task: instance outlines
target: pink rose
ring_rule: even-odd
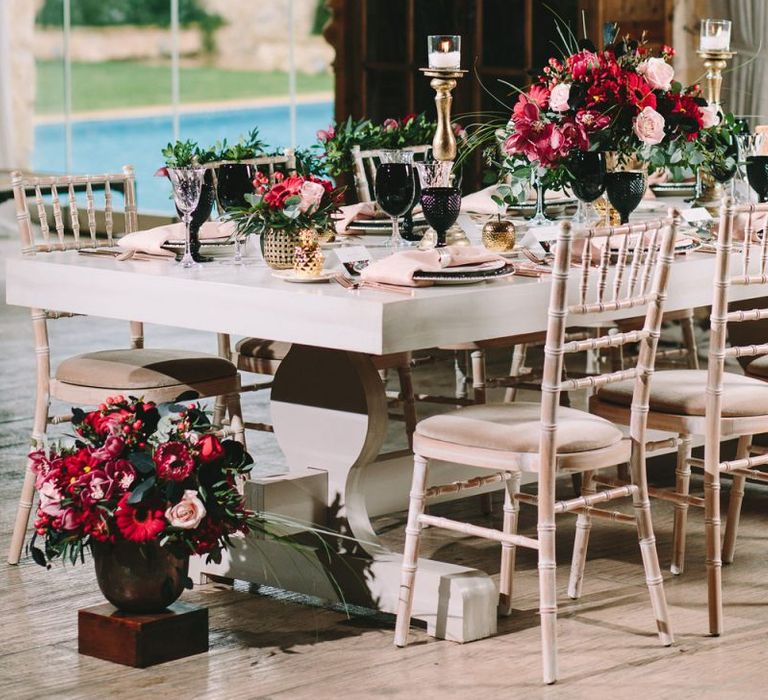
[[[62,495],[56,484],[51,481],[45,481],[39,489],[39,510],[47,515],[56,516],[60,515],[62,510],[61,505]]]
[[[717,105],[710,104],[704,107],[700,107],[702,122],[702,128],[710,128],[718,125],[720,121],[720,114]]]
[[[125,447],[125,441],[120,437],[115,435],[111,435],[106,438],[103,446],[93,452],[93,458],[100,460],[108,460],[117,458],[123,451]]]
[[[195,529],[206,515],[206,510],[202,502],[197,496],[197,490],[185,490],[180,502],[175,505],[168,508],[165,512],[165,516],[171,526],[180,529]]]
[[[384,120],[383,127],[385,131],[391,131],[397,129],[399,125],[396,119],[389,118]]]
[[[670,89],[672,80],[674,76],[674,68],[662,58],[657,58],[653,57],[647,59],[638,65],[637,72],[644,77],[651,87],[651,88],[666,91]]]
[[[569,105],[568,103],[571,85],[567,83],[559,83],[552,88],[550,95],[549,107],[556,112],[563,112],[569,110]]]
[[[642,142],[652,146],[658,144],[664,139],[664,131],[665,121],[662,115],[651,107],[647,106],[639,113],[635,119],[633,128],[635,133]]]
[[[319,206],[326,189],[321,184],[310,181],[305,181],[302,185],[299,194],[301,201],[299,205],[299,210],[303,213],[311,212]]]

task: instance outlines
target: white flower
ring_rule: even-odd
[[[657,58],[653,57],[647,59],[638,65],[637,72],[644,77],[652,89],[664,90],[665,91],[670,89],[672,80],[674,76],[674,68],[662,58]]]
[[[206,510],[202,502],[197,496],[197,490],[185,490],[181,500],[175,505],[168,508],[165,513],[165,516],[171,526],[180,529],[195,529],[206,515]]]
[[[302,185],[299,194],[301,201],[299,205],[300,212],[308,212],[313,210],[318,207],[325,192],[324,186],[320,183],[309,181],[305,181]]]
[[[664,139],[664,131],[665,121],[662,115],[648,105],[639,113],[635,119],[633,127],[635,133],[642,142],[651,145],[659,144]]]
[[[549,104],[550,108],[557,112],[563,112],[569,110],[569,105],[568,103],[571,85],[567,83],[559,83],[553,87],[550,94],[550,100]]]
[[[717,105],[713,104],[710,104],[704,107],[700,107],[701,116],[703,124],[703,128],[709,128],[717,125],[720,121],[720,114]]]

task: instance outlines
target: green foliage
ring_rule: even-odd
[[[232,145],[228,145],[226,138],[216,144],[214,148],[217,154],[216,160],[229,161],[240,161],[249,159],[264,155],[265,151],[265,143],[260,139],[258,127],[254,127],[246,136],[241,136],[237,143]]]
[[[312,35],[321,35],[324,27],[331,15],[331,11],[327,6],[326,0],[317,0],[317,4],[312,28]]]
[[[213,148],[201,149],[196,142],[189,140],[180,141],[170,142],[161,151],[166,167],[177,168],[189,167],[195,164],[200,165],[217,160],[217,153]]]
[[[666,168],[670,173],[673,181],[681,181],[693,177],[699,168],[711,174],[719,170],[730,170],[736,165],[737,151],[735,142],[736,136],[741,130],[741,126],[737,124],[733,113],[725,113],[719,125],[701,130],[697,139],[690,141],[678,140],[651,147],[648,155],[649,173]]]
[[[71,3],[71,25],[76,26],[111,26],[115,25],[162,26],[170,26],[170,0],[77,0]],[[181,25],[200,24],[203,28],[221,25],[221,16],[206,12],[201,0],[179,0],[179,20]],[[45,0],[37,16],[37,23],[46,26],[63,26],[63,0]]]
[[[381,124],[376,124],[368,119],[354,120],[351,116],[341,124],[330,127],[327,132],[328,138],[321,138],[318,147],[324,150],[325,165],[328,175],[336,177],[351,170],[353,165],[351,150],[356,144],[362,150],[405,148],[409,146],[423,145],[431,142],[436,129],[436,122],[429,119],[424,112],[418,115],[409,115],[400,120],[389,119]]]

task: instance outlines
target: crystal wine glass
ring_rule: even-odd
[[[181,211],[185,228],[185,251],[180,263],[182,267],[187,268],[195,267],[197,264],[194,259],[191,252],[190,227],[191,215],[197,206],[199,201],[205,172],[205,168],[199,166],[186,168],[168,168],[168,175],[173,186],[173,193],[176,206]]]
[[[413,166],[413,152],[397,150],[381,150],[380,155],[382,160],[377,169],[375,180],[375,188],[376,200],[382,210],[390,216],[392,223],[392,236],[388,245],[395,249],[412,245],[401,237],[399,226],[399,217],[403,216],[412,206],[415,195],[415,184]]]

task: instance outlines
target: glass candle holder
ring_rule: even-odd
[[[701,21],[699,50],[703,52],[726,52],[730,51],[731,28],[731,21],[718,19],[705,19]]]
[[[461,37],[457,35],[430,35],[428,38],[428,67],[432,69],[459,69],[461,56],[460,51]]]

